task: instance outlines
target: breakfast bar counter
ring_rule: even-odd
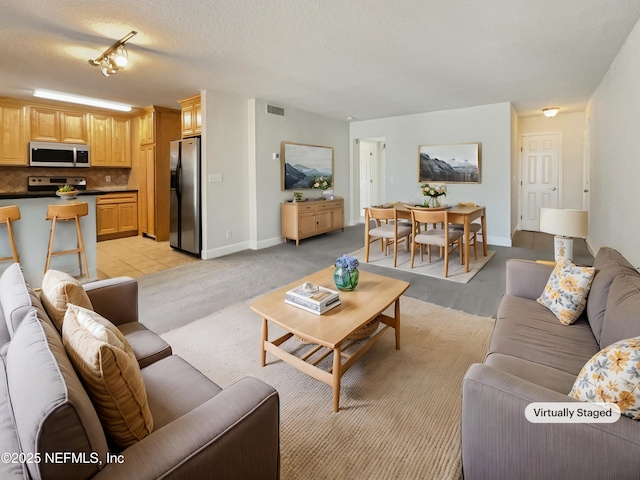
[[[97,279],[96,260],[96,196],[108,193],[103,191],[82,191],[74,200],[64,200],[55,195],[55,192],[20,192],[0,194],[0,206],[18,205],[22,217],[12,224],[21,267],[29,283],[35,288],[40,288],[44,274],[51,222],[45,219],[49,204],[60,204],[77,201],[88,203],[88,215],[80,218],[81,227],[89,270],[89,279]],[[76,247],[75,223],[71,222],[59,222],[56,227],[54,250],[63,250]],[[80,274],[78,254],[53,256],[50,268],[63,271],[75,276]],[[0,257],[11,255],[6,226],[0,226]],[[8,261],[0,263],[0,274],[12,263]]]

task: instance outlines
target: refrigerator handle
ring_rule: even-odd
[[[181,163],[181,159],[179,159],[176,168],[174,175],[175,175],[175,183],[174,187],[176,191],[176,192],[179,196],[181,192],[181,171],[182,167]]]

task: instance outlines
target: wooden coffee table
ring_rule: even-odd
[[[341,304],[322,315],[317,315],[285,303],[285,292],[304,283],[309,282],[336,290],[333,280],[334,267],[332,266],[261,297],[252,303],[251,310],[262,316],[261,357],[261,366],[266,366],[266,351],[288,363],[304,373],[332,386],[334,411],[339,411],[340,380],[342,376],[363,354],[367,352],[389,327],[395,328],[396,349],[400,350],[400,296],[409,288],[409,283],[388,277],[360,271],[359,284],[353,292],[340,292]],[[354,352],[347,354],[343,352],[357,342],[347,338],[371,321],[378,317],[384,326],[371,336]],[[295,335],[299,336],[312,343],[317,345],[300,358],[279,347]],[[268,322],[272,322],[287,331],[285,335],[273,340],[268,340]],[[327,371],[316,366],[320,361],[333,354],[332,368]],[[381,313],[395,303],[394,318]]]

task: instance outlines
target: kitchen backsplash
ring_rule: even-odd
[[[94,167],[88,168],[57,168],[35,167],[2,167],[0,170],[0,193],[23,192],[27,190],[28,176],[40,176],[87,177],[87,189],[93,189],[114,187],[115,188],[122,187],[137,188],[137,185],[129,185],[131,169],[103,168]],[[111,181],[107,182],[106,177],[111,176]]]

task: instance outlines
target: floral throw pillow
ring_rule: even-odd
[[[605,348],[592,357],[582,369],[577,378],[569,395],[579,400],[593,402],[607,402],[617,404],[622,414],[640,421],[640,337],[633,338],[619,341]]]
[[[583,311],[586,305],[587,295],[591,286],[595,270],[593,267],[581,267],[577,266],[568,260],[561,259],[556,265],[541,296],[537,300],[537,302],[549,308],[556,316],[562,324],[569,325],[575,322]]]

